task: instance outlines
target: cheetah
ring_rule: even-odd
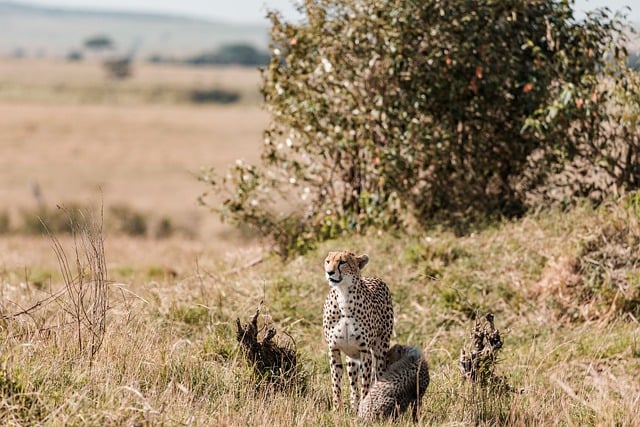
[[[388,287],[381,279],[374,277],[361,277],[361,271],[370,259],[367,255],[356,256],[353,252],[345,251],[329,252],[325,260],[325,273],[330,289],[324,305],[323,322],[323,334],[329,348],[330,367],[332,384],[333,403],[335,407],[341,407],[341,380],[343,372],[341,352],[345,353],[350,384],[350,400],[352,408],[357,411],[360,398],[360,379],[362,388],[362,397],[366,396],[373,381],[381,376],[385,369],[385,355],[389,348],[394,319],[391,296]]]
[[[358,409],[358,416],[362,419],[368,421],[375,421],[390,417],[395,419],[411,406],[414,421],[417,421],[417,413],[420,402],[429,384],[430,380],[427,362],[423,357],[422,352],[418,347],[396,344],[388,351],[386,359],[388,368],[372,387],[369,393],[361,402]]]

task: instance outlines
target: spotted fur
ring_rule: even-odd
[[[394,321],[391,297],[388,287],[381,279],[374,277],[361,277],[361,270],[367,264],[369,259],[367,255],[356,256],[352,251],[329,252],[324,264],[326,278],[330,286],[330,290],[324,305],[323,331],[329,350],[333,400],[334,406],[341,406],[341,380],[343,372],[341,353],[345,353],[350,389],[350,399],[352,407],[357,410],[360,399],[360,385],[363,398],[366,396],[373,381],[381,376],[386,367],[385,357],[388,349]]]
[[[427,363],[423,357],[422,352],[418,347],[400,345],[396,344],[388,351],[386,360],[388,365],[387,369],[372,387],[368,395],[361,401],[358,411],[358,415],[362,420],[373,421],[389,418],[396,418],[412,406],[413,418],[417,421],[417,413],[420,402],[429,384],[430,379]]]

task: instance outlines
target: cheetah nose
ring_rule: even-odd
[[[328,271],[327,274],[332,276],[333,274],[334,276],[335,270],[331,270],[333,271]]]

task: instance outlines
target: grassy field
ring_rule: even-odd
[[[257,159],[266,114],[249,100],[233,106],[195,106],[184,101],[148,98],[145,87],[156,85],[169,91],[210,79],[243,85],[248,94],[258,81],[258,75],[236,70],[213,71],[142,66],[126,88],[116,87],[113,99],[78,97],[77,85],[97,88],[104,84],[104,76],[90,64],[51,64],[23,62],[0,64],[0,146],[5,154],[0,159],[0,206],[11,211],[12,231],[0,235],[0,418],[5,425],[360,425],[351,411],[331,409],[328,359],[321,335],[322,303],[328,291],[321,265],[328,250],[348,248],[372,258],[364,273],[383,277],[391,288],[397,317],[392,341],[423,346],[430,366],[431,380],[420,414],[419,425],[640,425],[636,415],[640,404],[640,204],[633,195],[597,210],[582,207],[567,213],[540,213],[460,238],[440,229],[417,235],[369,235],[328,242],[309,254],[283,263],[254,241],[240,239],[194,203],[204,189],[194,176],[202,165],[223,168],[238,158]],[[59,235],[76,280],[66,284],[50,237],[19,232],[19,222],[36,203],[28,187],[37,180],[47,204],[72,203],[99,205],[101,187],[108,223],[109,205],[122,204],[188,226],[192,233],[176,233],[165,239],[131,237],[104,229],[105,279],[80,241]],[[248,321],[263,300],[261,324],[276,326],[281,343],[296,342],[301,381],[283,393],[257,385],[235,342],[235,320]],[[504,342],[495,371],[514,387],[525,389],[521,394],[466,383],[458,373],[457,359],[469,336],[475,315],[493,311]],[[109,298],[102,331],[97,327],[102,315],[91,308],[99,296]],[[73,89],[56,98],[50,88],[63,81]],[[28,72],[40,73],[41,82],[30,92]],[[395,424],[413,425],[408,416]],[[118,89],[133,95],[121,99]],[[76,248],[81,268],[76,269]]]

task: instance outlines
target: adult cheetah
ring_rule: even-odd
[[[360,403],[357,415],[362,419],[369,421],[374,421],[390,417],[394,419],[407,410],[409,406],[413,407],[413,418],[417,421],[417,413],[420,402],[429,384],[430,379],[427,363],[423,357],[421,350],[417,347],[396,344],[388,350],[386,359],[388,368],[372,387],[369,393]]]
[[[360,273],[369,260],[367,255],[357,256],[350,251],[329,252],[324,263],[326,278],[330,286],[330,290],[324,305],[323,324],[323,333],[329,348],[330,365],[334,406],[341,406],[341,381],[343,370],[341,352],[345,353],[350,384],[350,399],[352,407],[357,411],[360,398],[359,378],[362,386],[362,397],[366,396],[374,378],[379,378],[386,369],[385,356],[389,346],[394,320],[391,297],[388,287],[381,279],[374,277],[362,277]]]

